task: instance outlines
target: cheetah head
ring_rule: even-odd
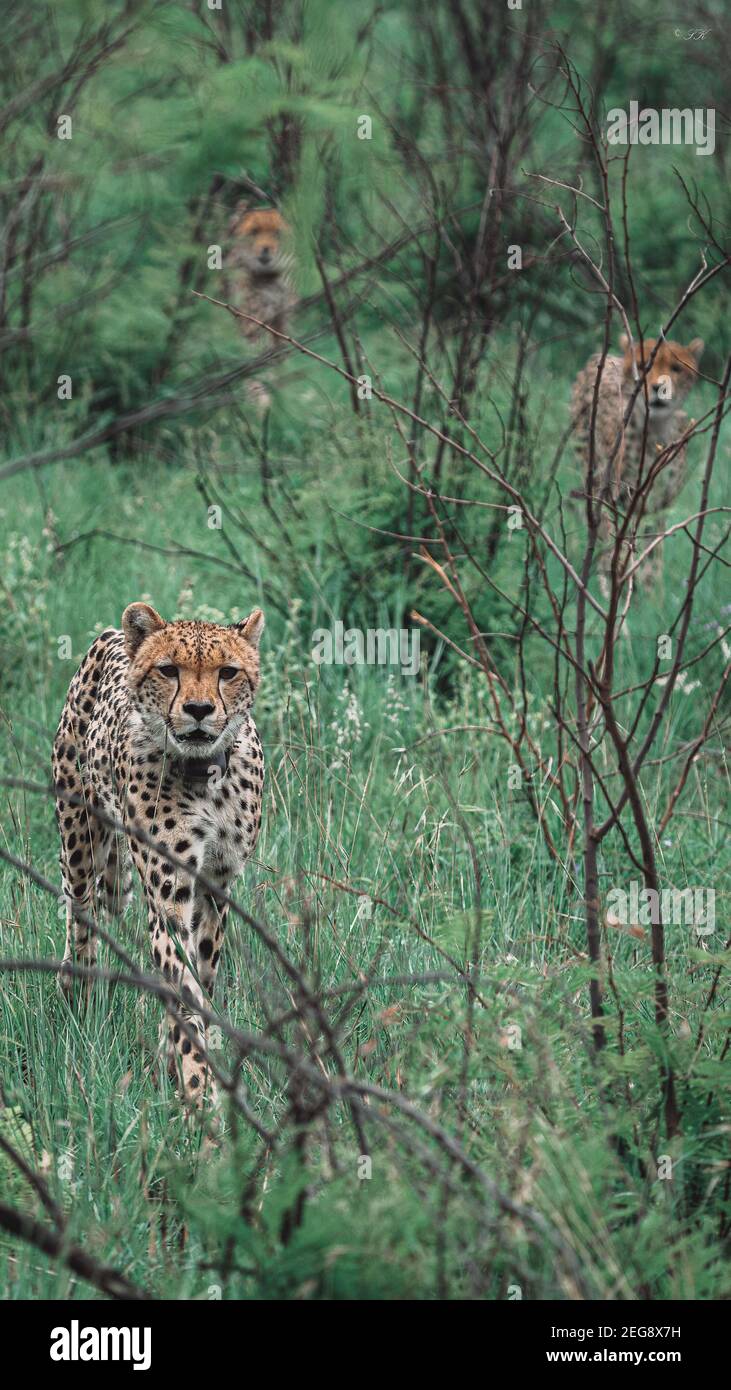
[[[696,338],[686,348],[676,342],[663,340],[646,375],[648,400],[650,416],[660,416],[663,412],[676,407],[693,385],[697,377],[698,365],[704,346],[703,339]],[[634,386],[633,361],[640,374],[643,366],[639,343],[635,341],[633,351],[626,334],[621,336],[620,345],[624,354],[624,377],[627,388]],[[645,363],[656,346],[656,339],[644,339]]]
[[[127,606],[121,621],[129,663],[127,678],[131,704],[152,744],[183,758],[204,758],[230,749],[251,708],[260,678],[258,647],[265,619],[257,607],[245,621],[229,626],[197,621],[166,621],[149,605],[140,601]]]
[[[236,259],[253,276],[264,279],[279,276],[289,263],[282,246],[289,229],[278,211],[271,209],[260,209],[248,211],[239,208],[232,218],[229,227],[230,233],[236,240]]]

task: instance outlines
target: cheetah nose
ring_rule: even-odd
[[[184,712],[200,722],[215,711],[215,705],[209,702],[189,701],[183,705]]]
[[[261,262],[265,264],[269,262],[271,258],[271,253],[269,248],[265,247],[261,250],[259,258]]]

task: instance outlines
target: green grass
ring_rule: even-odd
[[[337,616],[367,627],[401,619],[401,551],[341,515],[388,527],[405,506],[383,445],[390,431],[381,412],[358,428],[330,378],[308,367],[292,372],[274,410],[271,444],[272,494],[291,543],[263,504],[257,458],[233,430],[189,432],[175,442],[175,462],[80,460],[5,485],[3,760],[6,774],[40,784],[48,779],[50,742],[71,674],[96,629],[118,620],[126,603],[148,595],[163,615],[234,616],[261,602],[268,619],[258,717],[267,763],[265,816],[257,854],[235,892],[322,993],[344,988],[376,960],[375,982],[363,995],[333,994],[328,1004],[347,1070],[411,1103],[450,1136],[501,1191],[537,1214],[549,1230],[503,1214],[421,1126],[374,1097],[366,1110],[373,1176],[358,1179],[359,1143],[347,1106],[337,1102],[311,1126],[303,1156],[290,1115],[286,1073],[276,1059],[250,1056],[242,1071],[252,1111],[281,1141],[266,1155],[252,1128],[229,1117],[219,1150],[203,1155],[166,1078],[155,1074],[161,1009],[131,989],[100,984],[86,1013],[71,1013],[48,976],[5,973],[0,1001],[1,1131],[33,1158],[68,1217],[69,1236],[158,1296],[181,1298],[508,1298],[669,1298],[728,1297],[727,1069],[721,1060],[729,1023],[722,945],[729,863],[722,750],[713,738],[658,849],[665,884],[715,886],[717,930],[704,952],[686,928],[667,930],[671,1024],[667,1047],[677,1078],[684,1134],[669,1144],[663,1137],[658,1074],[664,1051],[654,1023],[649,940],[606,929],[612,977],[605,976],[608,1046],[599,1060],[592,1052],[579,862],[553,863],[522,796],[510,787],[505,749],[479,728],[491,717],[483,679],[432,645],[422,676],[411,681],[375,668],[319,669],[309,660],[310,631]],[[217,1003],[235,1025],[255,1032],[291,1008],[290,984],[251,927],[230,918],[217,989]],[[0,899],[0,956],[42,958],[61,954],[64,929],[56,900],[5,868]],[[56,882],[58,850],[50,803],[43,796],[5,790],[2,844]],[[89,1288],[29,1246],[0,1239],[0,1289],[9,1298],[86,1298]],[[679,537],[661,591],[634,613],[618,661],[627,683],[648,671],[648,646],[663,629],[682,574]],[[251,579],[192,555],[168,555],[97,537],[55,554],[53,546],[95,527],[166,548],[182,545],[234,563],[228,537]],[[550,671],[539,647],[529,646],[533,730],[550,730]],[[680,689],[656,752],[659,759],[697,728],[698,701]],[[462,631],[429,574],[415,578],[407,596],[461,641]],[[538,394],[550,400],[541,438],[559,438],[569,379],[544,374]],[[720,581],[705,578],[692,649],[700,650],[723,607]],[[643,786],[653,814],[664,806],[674,773],[662,761],[648,771]],[[500,546],[494,577],[505,587],[520,582],[522,540]],[[600,865],[603,885],[626,884],[634,875],[611,837]],[[202,464],[206,483],[224,499],[224,531],[211,530],[195,477]],[[122,935],[145,966],[146,933],[138,891]],[[1,1185],[30,1212],[38,1201],[1,1154]],[[281,1222],[301,1192],[304,1219],[288,1240]],[[507,610],[486,594],[489,630],[504,630]],[[446,956],[480,976],[478,1002]],[[656,1176],[661,1155],[673,1157],[672,1181]],[[59,660],[58,638],[70,636],[73,660]],[[281,1035],[296,1046],[298,1027],[289,1021]],[[369,910],[343,883],[374,899]],[[482,878],[477,901],[472,846]],[[706,1005],[719,964],[722,982]]]

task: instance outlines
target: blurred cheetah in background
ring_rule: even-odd
[[[702,339],[694,339],[687,348],[673,341],[662,341],[646,377],[647,405],[642,384],[610,469],[608,496],[621,512],[634,494],[640,474],[645,479],[659,452],[683,436],[691,421],[679,406],[697,378],[698,365],[704,346]],[[643,366],[638,343],[632,351],[626,334],[619,339],[623,356],[606,356],[599,386],[595,423],[594,494],[598,496],[605,486],[606,469],[636,382],[632,365],[641,373]],[[665,526],[665,514],[685,484],[687,465],[686,445],[682,445],[656,477],[647,496],[641,533],[645,544]],[[595,384],[602,354],[596,353],[578,375],[572,392],[571,411],[576,446],[586,483],[589,465],[591,421]],[[600,580],[605,591],[610,566],[614,526],[610,509],[604,504],[599,532],[606,543],[599,558]],[[649,583],[658,571],[663,546],[657,547],[637,575]],[[657,342],[649,338],[644,343],[646,363]],[[647,426],[644,460],[642,446],[645,421]]]
[[[239,205],[229,224],[229,234],[233,239],[233,246],[227,258],[227,298],[235,308],[282,333],[288,333],[289,316],[297,300],[291,278],[292,257],[283,249],[289,230],[280,213],[273,209],[248,210],[245,203]],[[236,320],[242,333],[249,342],[256,343],[262,351],[277,345],[277,340],[259,325],[242,318]],[[271,401],[265,386],[261,381],[249,381],[246,392],[261,408],[268,409]]]

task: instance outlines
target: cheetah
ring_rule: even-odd
[[[607,469],[629,401],[644,367],[638,342],[631,347],[627,335],[621,335],[620,344],[623,356],[606,356],[598,390],[595,427],[594,494],[608,495],[615,509],[630,501],[640,478],[645,479],[658,454],[683,436],[690,422],[680,405],[698,376],[698,365],[704,346],[702,339],[694,339],[687,348],[673,341],[662,340],[646,376],[647,404],[642,383],[607,478]],[[644,520],[652,526],[644,541],[664,528],[664,514],[684,485],[687,468],[686,448],[683,444],[658,473],[649,490],[644,509]],[[589,467],[591,420],[597,375],[602,354],[594,354],[577,378],[572,391],[571,416],[578,456],[586,478]],[[605,506],[599,532],[606,545],[599,559],[600,577],[605,592],[612,551],[610,513]],[[656,559],[663,548],[658,546],[638,576],[650,583],[657,573]],[[656,339],[644,341],[645,364],[656,345]],[[646,424],[646,448],[642,448]]]
[[[228,908],[210,885],[225,891],[253,852],[260,827],[264,768],[262,747],[250,712],[260,679],[259,645],[265,619],[259,608],[231,627],[200,621],[165,621],[148,603],[134,602],[123,611],[121,630],[109,627],[95,639],[72,680],[54,743],[53,774],[61,849],[60,861],[67,920],[64,962],[95,965],[96,935],[73,915],[73,903],[88,917],[97,904],[118,916],[125,910],[132,888],[129,854],[142,882],[147,905],[150,945],[155,968],[181,994],[181,1010],[169,1006],[167,1028],[168,1063],[177,1076],[189,1110],[215,1101],[215,1084],[202,1052],[191,1042],[190,1031],[205,1045],[206,1028],[199,1011],[213,993]],[[62,971],[59,984],[68,998],[73,994],[74,976]],[[166,862],[165,852],[185,862],[186,871]],[[95,815],[96,811],[124,828],[116,831]],[[193,876],[197,871],[208,882],[205,890]]]
[[[234,244],[227,258],[227,297],[235,308],[282,333],[288,332],[289,316],[297,300],[290,276],[292,259],[282,248],[289,230],[280,213],[272,209],[248,209],[245,203],[239,205],[229,224],[229,232]],[[236,321],[247,341],[260,344],[262,349],[276,345],[276,340],[257,324],[241,318]],[[271,401],[263,382],[251,381],[248,385],[248,396],[261,408],[269,408]]]

